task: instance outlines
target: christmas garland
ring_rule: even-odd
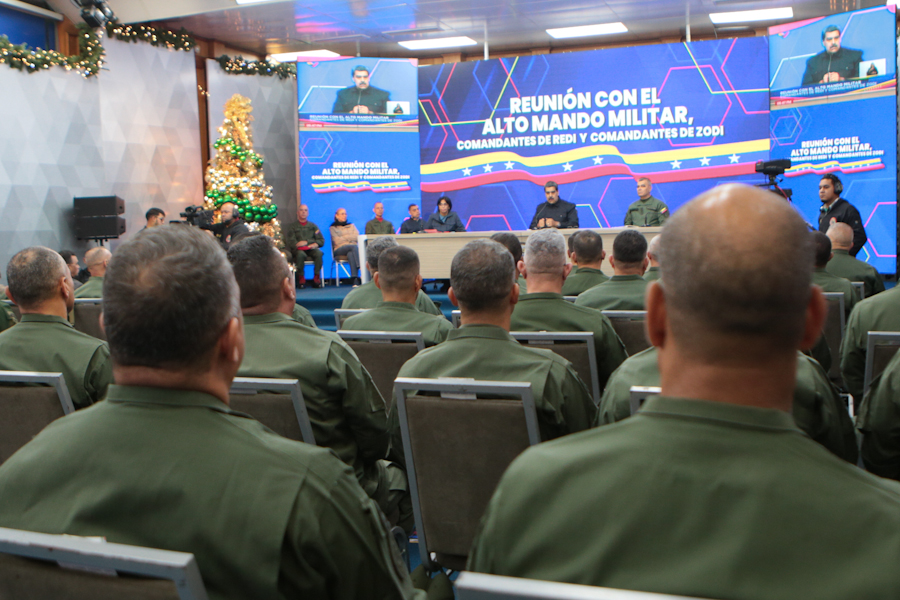
[[[277,76],[281,79],[296,78],[296,63],[275,63],[267,61],[247,61],[241,56],[232,58],[226,55],[222,55],[217,60],[221,67],[226,73],[233,74],[241,74],[271,76]]]
[[[54,66],[60,66],[68,70],[76,69],[86,78],[96,75],[100,70],[105,53],[98,35],[89,27],[85,24],[79,24],[79,51],[78,55],[66,56],[56,51],[39,49],[32,50],[25,44],[11,44],[6,35],[0,35],[0,63],[7,63],[12,68],[32,73],[41,70],[46,70]]]
[[[0,64],[6,63],[13,68],[31,73],[57,66],[70,70],[74,69],[80,72],[85,78],[97,75],[102,66],[105,53],[99,37],[96,32],[83,22],[77,25],[79,32],[79,51],[77,55],[67,56],[53,50],[31,49],[25,44],[11,44],[6,35],[0,35]],[[183,29],[177,33],[141,25],[135,26],[123,25],[115,18],[106,23],[106,30],[109,37],[129,42],[144,41],[154,46],[185,51],[191,51],[198,43]]]

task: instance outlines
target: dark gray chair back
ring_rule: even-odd
[[[864,395],[867,394],[873,380],[883,372],[900,347],[900,332],[873,332],[868,332],[864,382]]]
[[[100,317],[102,313],[102,299],[75,299],[74,314],[74,324],[75,329],[99,339],[106,341],[106,336],[100,325]]]
[[[831,367],[828,372],[829,379],[840,388],[844,388],[840,370],[840,364],[841,348],[845,326],[845,298],[843,292],[827,292],[823,294],[826,300],[828,310],[823,332],[832,357]]]
[[[386,405],[390,406],[394,382],[403,364],[425,348],[424,338],[421,332],[383,332],[341,330],[338,333],[355,352],[363,365],[370,374]]]
[[[54,420],[75,411],[62,373],[49,373],[0,371],[0,465],[4,462]]]
[[[529,383],[490,382],[456,379],[421,379],[397,378],[395,386],[395,409],[398,413],[421,556],[426,568],[434,571],[438,565],[455,570],[463,569],[482,516],[501,476],[514,458],[529,446],[541,442],[531,388]],[[424,392],[441,394],[437,396],[418,395]],[[489,395],[492,399],[478,399],[477,395]]]
[[[632,386],[630,389],[630,413],[632,416],[638,412],[647,398],[661,394],[661,388],[657,386]]]
[[[103,542],[75,536],[54,535],[0,528],[0,599],[59,600],[207,600],[207,595],[194,556],[189,553],[167,551]],[[119,573],[130,577],[117,577]]]
[[[316,445],[313,431],[306,407],[299,381],[295,379],[235,378],[232,383],[230,391],[230,407],[234,410],[248,414],[277,434],[290,439]]]
[[[597,365],[596,350],[592,332],[511,332],[511,336],[521,343],[551,350],[572,363],[574,369],[591,392],[595,405],[599,405],[601,393]]]
[[[651,345],[647,337],[645,327],[646,311],[624,311],[604,310],[602,312],[610,321],[614,329],[624,345],[629,357],[650,347]]]
[[[850,282],[856,290],[858,300],[862,300],[866,298],[865,291],[865,287],[864,282]]]

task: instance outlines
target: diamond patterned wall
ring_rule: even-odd
[[[253,120],[252,127],[254,150],[266,159],[263,167],[266,183],[273,187],[274,200],[279,210],[279,220],[286,225],[296,220],[296,205],[298,194],[297,147],[297,88],[295,79],[282,80],[276,77],[249,75],[233,75],[225,73],[216,61],[207,59],[207,85],[209,94],[208,103],[210,148],[218,136],[218,127],[222,124],[225,103],[235,92],[251,99]]]
[[[91,244],[75,241],[72,212],[72,197],[117,194],[126,201],[127,238],[144,226],[144,212],[153,205],[164,209],[172,219],[187,205],[202,200],[202,177],[194,54],[157,49],[147,44],[134,44],[105,39],[106,66],[99,76],[88,80],[59,68],[28,75],[0,64],[0,103],[7,115],[0,135],[0,271],[18,250],[33,245],[73,249],[81,255]]]

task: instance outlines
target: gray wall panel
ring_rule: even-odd
[[[224,72],[216,61],[209,59],[207,63],[208,111],[211,158],[215,151],[211,146],[219,136],[218,130],[224,119],[225,102],[237,93],[251,99],[253,121],[251,125],[255,151],[265,158],[263,169],[266,183],[273,187],[274,200],[279,210],[279,219],[283,225],[296,221],[296,204],[298,192],[297,149],[297,97],[296,79],[281,80],[277,77],[246,75],[231,75]]]
[[[196,97],[196,78],[193,54],[104,39],[106,65],[97,78],[85,79],[76,73],[57,68],[33,74],[22,73],[0,64],[0,104],[11,117],[5,119],[0,131],[0,268],[4,270],[9,258],[21,248],[40,244],[56,249],[69,248],[82,254],[90,244],[75,241],[72,214],[72,197],[117,194],[126,199],[127,237],[144,226],[143,214],[150,206],[159,206],[173,215],[202,196],[199,119]]]

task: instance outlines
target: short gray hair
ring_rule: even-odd
[[[367,244],[366,249],[365,257],[370,269],[374,274],[378,269],[378,259],[383,251],[389,248],[398,246],[398,244],[395,238],[391,236],[381,236],[372,241]]]
[[[541,274],[561,274],[566,262],[566,241],[563,235],[555,228],[548,228],[531,233],[526,243],[524,254],[524,261],[528,273]]]
[[[18,305],[26,309],[53,298],[59,278],[64,277],[70,272],[63,259],[57,252],[45,247],[36,246],[27,248],[15,254],[9,262],[7,268],[7,278],[10,292]]]
[[[515,266],[511,253],[500,243],[490,240],[481,239],[469,242],[454,256],[451,266],[451,286],[462,308],[474,311],[497,308],[510,295],[514,282]]]
[[[112,360],[117,366],[140,366],[178,370],[207,367],[216,343],[230,320],[240,315],[239,290],[225,252],[214,239],[198,229],[183,225],[163,225],[143,232],[118,248],[110,263],[104,283],[104,322]]]

